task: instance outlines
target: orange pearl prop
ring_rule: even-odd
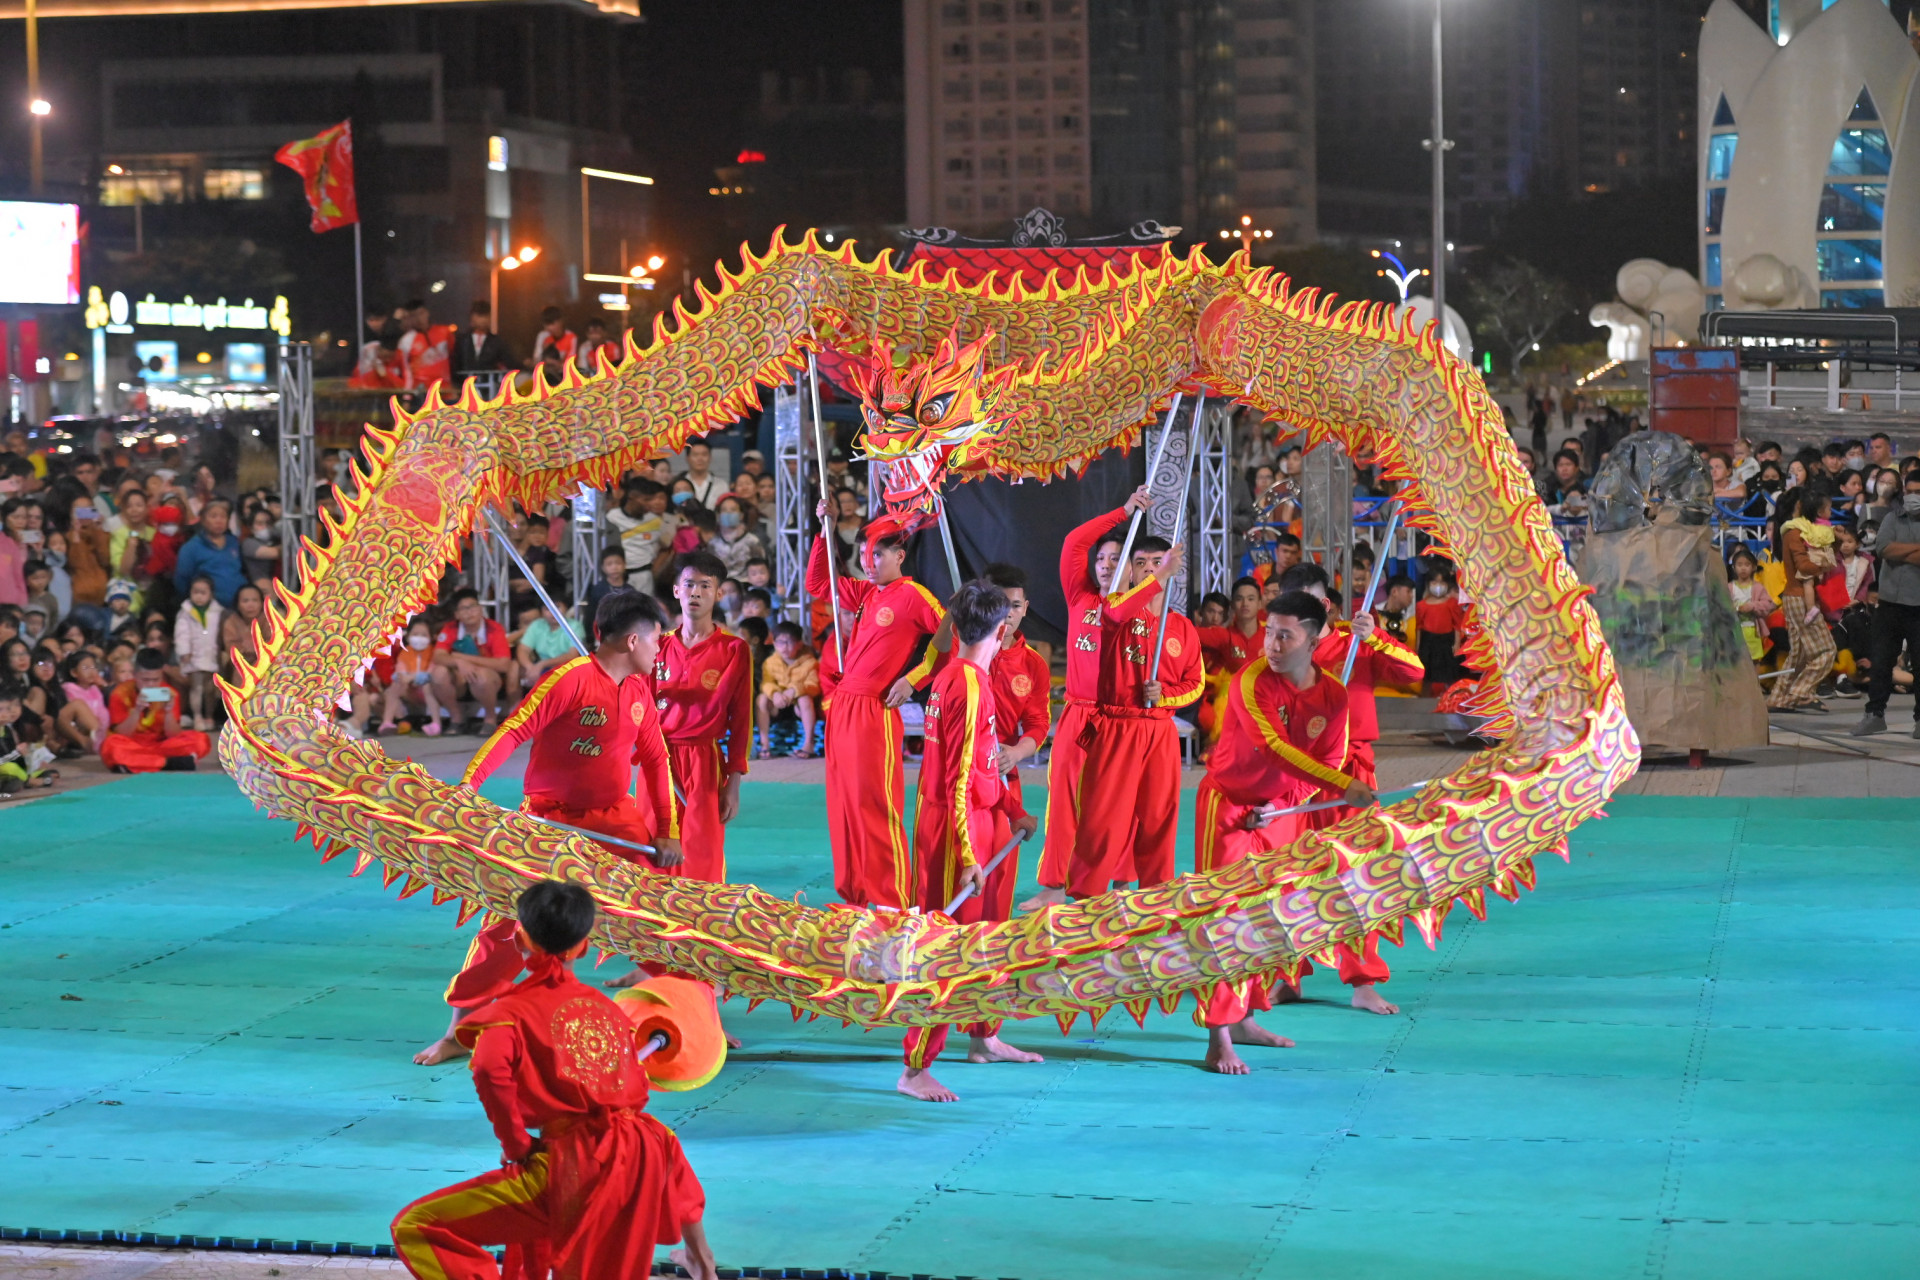
[[[635,1049],[644,1049],[656,1033],[665,1039],[665,1044],[644,1058],[642,1064],[653,1087],[669,1091],[689,1091],[710,1083],[725,1063],[727,1046],[711,986],[698,981],[670,974],[650,978],[615,994],[615,1004],[634,1024]]]

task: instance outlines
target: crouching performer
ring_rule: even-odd
[[[396,1254],[420,1280],[494,1280],[502,1274],[488,1247],[505,1245],[508,1280],[543,1280],[551,1274],[576,1280],[622,1280],[651,1273],[656,1245],[686,1241],[675,1258],[695,1280],[715,1280],[715,1262],[703,1230],[704,1192],[672,1131],[644,1111],[649,1086],[636,1050],[634,1024],[605,996],[577,980],[571,966],[585,951],[596,913],[592,897],[579,885],[541,880],[518,897],[516,938],[529,975],[458,1026],[456,1034],[471,1053],[475,1089],[502,1146],[503,1168],[426,1195],[405,1208],[391,1224]]]

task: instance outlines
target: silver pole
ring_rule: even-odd
[[[1171,590],[1163,590],[1163,594],[1149,679],[1150,683],[1157,682],[1162,658],[1169,615],[1172,611]],[[1193,473],[1191,462],[1185,472],[1172,540],[1174,547],[1178,549],[1183,535],[1187,505]],[[1204,406],[1204,395],[1200,400],[1196,412]]]
[[[1444,198],[1444,155],[1446,148],[1443,105],[1443,0],[1433,0],[1432,53],[1432,238],[1432,279],[1435,316],[1441,341],[1445,342],[1447,335],[1445,304],[1446,236]]]
[[[1383,576],[1389,552],[1403,508],[1396,499],[1392,504],[1381,545],[1376,555],[1376,560],[1359,613],[1370,612]],[[1350,632],[1350,641],[1341,678],[1343,686],[1350,682],[1352,670],[1356,661],[1359,642],[1357,632]]]
[[[354,336],[350,346],[350,358],[356,370],[362,347],[366,341],[364,294],[364,279],[362,249],[362,225],[357,219],[354,224],[354,248],[356,303],[356,312],[350,332]]]
[[[497,512],[488,507],[484,513],[489,529],[507,555],[521,570],[547,610],[582,657],[591,656],[585,644],[570,624],[513,543]]]
[[[1143,518],[1144,511],[1136,510],[1133,514],[1112,578],[1103,586],[1103,595],[1110,595],[1117,590]],[[1176,391],[1170,404],[1163,428],[1162,438],[1146,473],[1146,484],[1151,487],[1171,437],[1172,426],[1182,399],[1182,392]]]
[[[990,876],[1013,851],[1028,838],[1027,833],[1019,833],[1014,835],[986,866],[983,872],[983,879]],[[973,884],[969,883],[943,908],[944,914],[950,916],[973,895],[975,889]]]
[[[830,506],[826,468],[827,456],[819,391],[816,353],[810,350],[807,355],[808,379],[817,453],[818,471],[822,505],[829,507],[821,529],[822,547],[826,560],[830,589],[829,603],[837,658],[843,671],[845,664],[844,640],[841,633],[834,548],[828,538],[837,538],[834,521],[836,517]]]
[[[955,545],[948,518],[944,494],[942,492],[937,514],[939,530],[941,534],[946,562],[949,572],[952,592],[957,592],[961,584],[960,576]]]

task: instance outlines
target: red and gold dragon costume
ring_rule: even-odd
[[[1334,306],[1237,256],[1224,265],[1165,252],[1100,272],[968,286],[819,245],[811,234],[721,272],[719,285],[604,372],[483,404],[468,394],[367,434],[370,468],[319,544],[305,548],[301,590],[277,595],[259,629],[259,653],[224,690],[233,719],[221,738],[221,758],[247,796],[310,833],[327,858],[353,851],[355,871],[380,863],[390,883],[475,911],[506,912],[529,880],[554,875],[588,885],[603,908],[594,938],[600,948],[700,976],[734,994],[872,1026],[1055,1015],[1063,1025],[1121,1004],[1138,1017],[1215,984],[1285,973],[1332,944],[1414,923],[1431,937],[1455,903],[1480,911],[1487,890],[1510,896],[1635,769],[1639,753],[1602,635],[1480,378],[1376,304]],[[442,567],[485,504],[546,501],[680,444],[756,403],[756,387],[787,381],[812,343],[923,356],[949,333],[968,343],[992,330],[997,363],[1019,366],[999,392],[1005,422],[977,469],[1044,480],[1132,441],[1178,385],[1190,380],[1386,464],[1469,581],[1515,723],[1510,738],[1417,794],[1214,873],[1039,911],[1010,922],[959,926],[942,917],[812,909],[745,885],[711,885],[650,875],[340,732],[331,709],[365,658],[432,597]]]

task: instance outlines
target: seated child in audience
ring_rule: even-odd
[[[394,656],[392,675],[385,688],[382,716],[378,731],[382,735],[396,732],[398,719],[403,708],[416,707],[423,711],[427,722],[423,731],[429,737],[439,736],[442,731],[440,704],[436,698],[433,682],[433,630],[427,618],[423,615],[413,618],[407,629],[404,644]]]
[[[24,789],[49,787],[59,774],[46,768],[54,756],[43,744],[28,741],[19,727],[23,712],[23,695],[19,685],[0,683],[0,800],[11,799],[14,794]]]
[[[817,658],[804,646],[801,629],[793,623],[781,623],[772,630],[773,653],[768,656],[763,667],[756,705],[760,743],[763,755],[771,755],[770,732],[773,719],[777,714],[790,708],[799,716],[802,728],[801,743],[793,754],[801,758],[810,758],[820,690]]]
[[[108,725],[108,712],[99,662],[91,653],[82,650],[63,659],[60,668],[61,690],[65,699],[55,719],[59,737],[87,754],[97,753],[105,737]]]

